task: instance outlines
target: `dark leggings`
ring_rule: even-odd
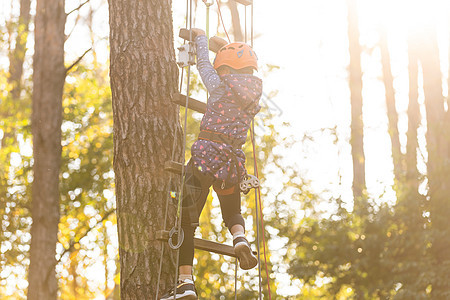
[[[182,226],[184,233],[184,240],[179,251],[179,265],[192,265],[194,254],[194,233],[198,224],[200,215],[206,202],[210,188],[214,181],[207,176],[199,172],[193,165],[191,160],[187,166],[186,171],[185,188],[183,191],[183,203]],[[235,185],[233,193],[226,195],[222,195],[218,194],[223,219],[225,224],[229,230],[235,225],[240,224],[245,228],[244,220],[241,214],[241,202],[239,186]]]

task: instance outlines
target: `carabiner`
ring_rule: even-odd
[[[182,228],[180,228],[180,233],[178,234],[178,229],[174,226],[169,232],[169,236],[168,243],[170,247],[171,248],[175,250],[181,247],[182,244],[184,240],[184,232]],[[173,243],[172,239],[174,235],[178,235],[177,240],[177,244],[175,246]]]

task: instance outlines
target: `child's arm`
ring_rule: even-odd
[[[206,36],[203,34],[196,36],[195,40],[196,44],[197,56],[197,69],[198,69],[203,82],[209,92],[212,93],[221,83],[221,79],[212,65],[209,60],[209,53]]]

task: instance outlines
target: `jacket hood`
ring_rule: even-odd
[[[254,75],[246,74],[228,74],[221,77],[226,86],[228,92],[233,92],[233,98],[242,103],[243,104],[251,104],[257,102],[260,98],[262,94],[262,80]]]

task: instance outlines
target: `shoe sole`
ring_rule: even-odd
[[[240,243],[235,246],[235,252],[237,257],[238,257],[240,265],[240,268],[244,270],[248,270],[254,268],[257,264],[257,259],[253,254],[251,250],[247,245],[243,243]]]
[[[182,294],[180,294],[176,295],[175,299],[190,300],[196,300],[198,299],[196,293],[192,291],[186,291]],[[175,297],[171,296],[168,298],[162,298],[159,300],[169,300],[174,298]]]

